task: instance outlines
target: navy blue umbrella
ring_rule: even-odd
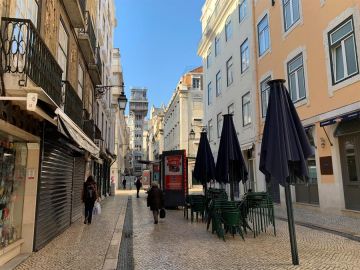
[[[286,201],[293,263],[294,265],[298,265],[298,258],[294,223],[290,188],[290,184],[294,184],[297,178],[301,178],[305,179],[308,177],[307,162],[307,158],[314,154],[301,122],[288,92],[284,85],[285,80],[273,80],[268,82],[270,88],[270,92],[268,106],[263,134],[259,168],[265,175],[267,181],[275,181],[285,187]]]
[[[217,158],[216,169],[216,181],[223,183],[230,183],[230,196],[231,200],[234,200],[234,186],[235,182],[239,183],[241,179],[244,183],[246,181],[248,176],[248,172],[243,158],[240,146],[233,121],[233,114],[227,114],[223,116],[224,118],[220,141],[220,144]]]
[[[207,138],[207,134],[206,131],[202,131],[201,133],[199,145],[196,157],[195,165],[193,174],[196,179],[200,180],[206,192],[207,183],[211,180],[215,179],[215,164],[212,152]]]

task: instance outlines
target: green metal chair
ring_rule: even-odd
[[[242,238],[244,240],[245,240],[244,237],[242,230],[242,225],[243,227],[241,213],[239,212],[237,208],[236,210],[224,210],[222,213],[222,221],[224,225],[225,231],[226,232],[230,231],[233,237],[238,232]]]

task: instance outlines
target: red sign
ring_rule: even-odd
[[[182,181],[183,179],[183,160],[181,155],[174,155],[170,156],[166,156],[165,159],[165,187],[166,189],[175,190],[181,190],[183,187]]]

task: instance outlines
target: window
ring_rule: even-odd
[[[244,73],[249,67],[249,52],[248,39],[246,39],[241,46],[240,51],[241,49],[241,73]]]
[[[269,49],[270,43],[269,28],[268,21],[268,17],[266,14],[264,17],[259,23],[257,27],[258,29],[258,34],[259,52],[259,56],[261,56]]]
[[[352,16],[350,18],[330,32],[329,35],[329,41],[331,62],[332,78],[333,85],[345,80],[350,77],[359,73],[358,68],[355,37],[353,22]]]
[[[221,137],[222,127],[223,118],[222,113],[219,113],[217,116],[217,135],[219,139]]]
[[[211,118],[208,122],[208,131],[209,141],[211,141],[213,136],[212,135],[212,128],[213,128],[212,124],[212,120]]]
[[[221,92],[221,71],[218,71],[217,75],[216,73],[216,96],[219,96]]]
[[[212,87],[211,82],[209,82],[208,87],[208,105],[211,105],[212,103]]]
[[[229,17],[225,25],[225,37],[226,41],[229,41],[231,39],[232,35],[232,23],[230,18]]]
[[[239,22],[242,22],[244,19],[246,15],[247,4],[247,0],[243,0],[241,4],[239,6]]]
[[[268,77],[260,83],[261,99],[262,117],[265,117],[266,115],[268,103],[270,90],[270,85],[269,87],[268,82],[271,80],[271,76]]]
[[[35,0],[16,0],[16,18],[26,19],[30,19],[36,28],[37,25],[38,9],[38,2]]]
[[[250,99],[250,92],[249,92],[243,96],[242,99],[242,103],[243,121],[243,126],[249,125],[251,122],[251,116]]]
[[[68,45],[68,35],[63,24],[61,20],[60,19],[59,27],[58,46],[58,62],[63,72],[62,75],[62,80],[64,80],[65,81],[67,77],[67,65]]]
[[[229,105],[228,108],[228,114],[230,114],[234,115],[234,103],[233,103]]]
[[[215,45],[215,57],[219,55],[220,53],[220,37],[215,37],[215,43],[214,41]]]
[[[226,72],[227,78],[227,86],[230,86],[233,82],[233,68],[232,57],[230,57],[228,61],[226,63],[226,68],[227,74]]]
[[[306,97],[305,82],[304,73],[303,62],[303,58],[302,54],[300,54],[294,58],[287,64],[288,72],[289,90],[291,98],[293,102],[296,102],[305,98]]]
[[[200,78],[193,78],[192,80],[192,84],[193,88],[197,88],[196,89],[200,88]]]
[[[283,0],[283,9],[284,23],[285,31],[286,31],[296,22],[300,19],[300,15],[299,0]]]
[[[207,66],[207,68],[210,68],[211,64],[211,51],[209,50],[206,60]]]
[[[84,72],[82,67],[79,63],[78,66],[78,95],[80,98],[81,100],[83,97],[84,81]]]

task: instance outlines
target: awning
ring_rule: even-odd
[[[355,119],[351,121],[348,121],[340,122],[336,129],[334,133],[334,136],[339,136],[348,135],[360,132],[360,119]]]
[[[320,122],[320,127],[321,127],[334,124],[341,121],[348,121],[354,119],[360,118],[360,111],[354,111],[356,112],[347,113],[349,114],[340,115],[336,117],[331,118]]]
[[[98,159],[99,155],[100,150],[99,149],[73,121],[60,109],[59,108],[55,110],[55,114],[59,115],[58,116],[58,125],[59,131],[71,138],[75,143],[77,143],[80,148],[84,149],[90,153],[92,155]]]

